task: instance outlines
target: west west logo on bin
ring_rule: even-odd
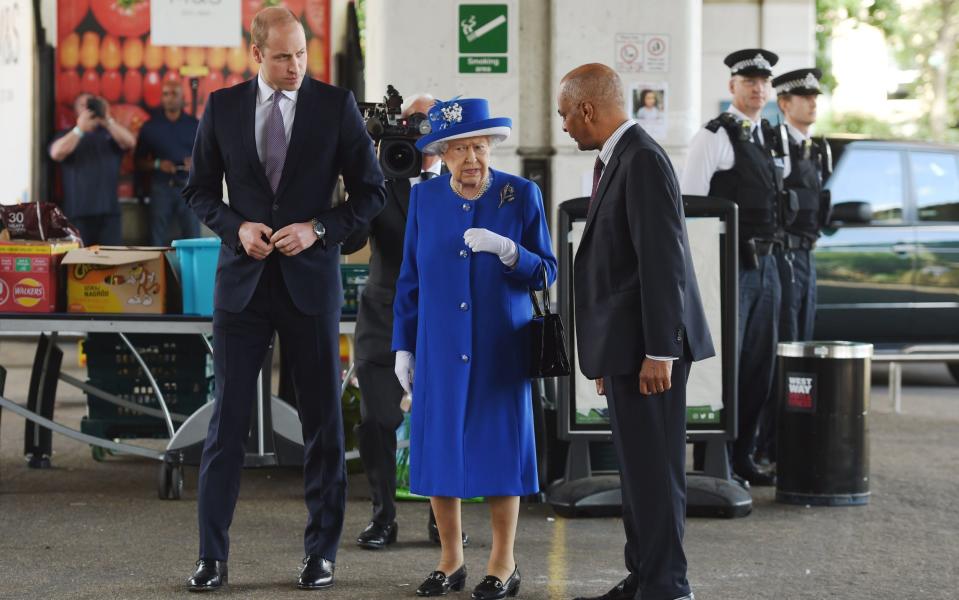
[[[799,410],[806,410],[810,411],[814,409],[814,376],[810,374],[787,374],[787,381],[788,388],[787,405],[788,408]]]

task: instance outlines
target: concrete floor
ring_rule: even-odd
[[[698,599],[953,599],[959,597],[959,513],[954,504],[959,491],[959,390],[940,364],[905,368],[904,414],[894,415],[889,410],[883,370],[875,370],[871,415],[872,499],[868,506],[852,508],[808,508],[775,504],[771,489],[755,491],[753,515],[737,520],[690,519],[686,537],[690,581]],[[0,598],[154,598],[187,597],[183,587],[196,555],[195,469],[188,469],[184,500],[159,501],[155,491],[156,463],[131,457],[112,457],[102,464],[92,461],[88,447],[55,435],[53,470],[27,470],[22,459],[23,420],[7,412],[0,426]],[[300,475],[296,470],[245,470],[240,500],[233,526],[229,591],[219,596],[243,598],[304,598],[293,586],[302,552],[301,539],[305,516]],[[622,527],[620,519],[561,519],[545,505],[522,505],[516,555],[524,577],[520,598],[565,600],[580,594],[604,592],[622,576]],[[384,552],[360,551],[351,541],[369,519],[363,477],[352,477],[335,588],[312,594],[329,599],[407,598],[435,564],[438,551],[425,540],[426,505],[402,502],[399,507],[400,542]],[[464,506],[464,523],[474,542],[467,551],[470,587],[480,580],[489,548],[488,514],[484,505]],[[33,344],[1,339],[0,362],[9,369],[6,397],[24,400]],[[85,409],[82,394],[61,383],[57,420],[76,426]],[[63,365],[83,377],[69,348]],[[467,591],[450,597],[469,598]]]

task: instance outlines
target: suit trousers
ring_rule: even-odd
[[[201,461],[198,486],[199,558],[227,560],[229,551],[229,530],[237,500],[245,451],[245,443],[251,427],[251,415],[257,392],[257,379],[274,333],[278,332],[284,353],[289,357],[304,442],[305,501],[309,512],[304,539],[305,554],[317,554],[334,562],[342,529],[345,509],[346,479],[342,417],[339,391],[338,310],[314,316],[299,312],[288,293],[279,264],[283,258],[273,252],[268,258],[250,303],[239,314],[215,309],[213,320],[215,402]]]
[[[392,367],[365,360],[356,360],[356,369],[361,395],[361,421],[357,429],[359,452],[369,484],[373,510],[372,521],[382,525],[387,525],[396,520],[395,496],[396,488],[396,473],[397,429],[403,421],[403,414],[400,405],[403,393]]]
[[[661,394],[645,395],[640,394],[638,373],[604,378],[614,443],[620,467],[624,526],[626,533],[625,559],[627,568],[640,582],[636,598],[644,600],[671,600],[690,593],[687,577],[687,560],[682,546],[686,512],[686,418],[685,395],[690,364],[684,356],[673,361],[671,389]]]

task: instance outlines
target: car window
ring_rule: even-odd
[[[826,185],[831,191],[831,198],[833,205],[844,202],[855,201],[868,202],[872,208],[872,221],[888,223],[901,222],[903,218],[902,170],[900,152],[895,150],[879,150],[850,147],[845,152],[841,164]]]
[[[919,221],[959,221],[959,172],[956,155],[942,152],[910,152],[910,163],[912,180]]]

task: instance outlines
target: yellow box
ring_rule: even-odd
[[[116,313],[161,314],[167,312],[168,285],[173,279],[167,275],[168,266],[165,255],[169,248],[92,246],[68,252],[62,262],[67,271],[67,311],[73,313]]]

